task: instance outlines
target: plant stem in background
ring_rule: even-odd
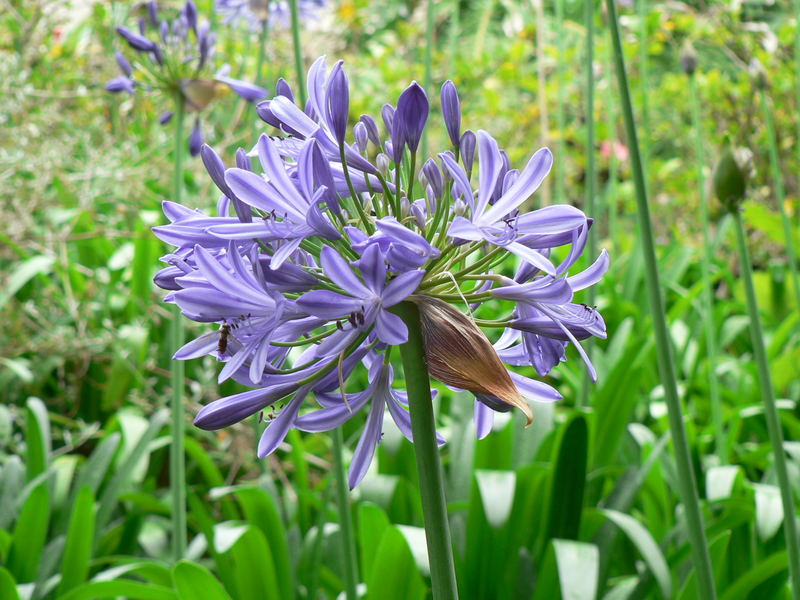
[[[451,18],[449,32],[449,53],[450,57],[449,64],[449,69],[454,75],[457,68],[457,60],[459,52],[460,18],[461,0],[452,0]]]
[[[798,275],[798,269],[790,219],[786,212],[784,189],[773,114],[772,114],[766,89],[762,88],[761,93],[761,98],[767,130],[770,160],[774,190],[781,217],[784,230],[790,275],[795,295],[796,308],[800,311],[800,279]]]
[[[300,34],[299,17],[298,0],[290,0],[291,25],[294,55],[295,68],[298,85],[300,104],[301,109],[305,109],[307,94],[305,76],[305,68],[302,53]]]
[[[675,452],[678,489],[686,516],[687,532],[691,547],[698,585],[699,596],[705,600],[715,600],[716,593],[696,485],[678,391],[670,339],[665,314],[659,279],[644,171],[637,135],[616,11],[616,0],[606,0],[621,103],[630,152],[632,169],[637,201],[640,238],[645,266],[645,274],[655,333],[658,364],[668,410],[668,419]]]
[[[340,426],[332,430],[331,435],[333,443],[333,465],[335,473],[336,497],[340,521],[345,579],[346,600],[357,600],[358,569],[353,522],[349,502],[347,474],[345,468],[343,458],[343,435]]]
[[[544,147],[548,146],[549,138],[549,126],[545,64],[546,38],[547,25],[545,17],[544,0],[532,0],[536,17],[536,52],[538,101],[539,107],[540,145]],[[543,183],[541,205],[551,205],[551,184],[548,177]]]
[[[618,165],[616,152],[618,143],[617,136],[617,119],[613,85],[613,55],[612,50],[609,46],[607,60],[607,90],[606,107],[609,133],[608,142],[610,146],[608,179],[606,190],[605,206],[608,212],[608,236],[612,243],[616,243],[617,235],[618,201],[616,197],[617,189]]]
[[[741,273],[744,283],[750,319],[750,325],[753,348],[758,370],[758,376],[770,440],[774,456],[774,466],[781,494],[784,516],[784,530],[789,559],[789,567],[794,600],[800,599],[800,546],[798,542],[795,509],[791,486],[788,475],[780,420],[777,410],[768,359],[766,353],[752,274],[751,265],[744,226],[740,211],[736,209],[734,216],[741,266]]]
[[[458,596],[444,488],[442,471],[436,437],[434,414],[430,391],[430,385],[421,330],[419,311],[415,304],[405,301],[391,309],[402,318],[408,328],[408,341],[400,347],[409,405],[417,468],[419,474],[421,497],[432,585],[433,600],[456,600]]]
[[[172,359],[170,365],[172,394],[170,407],[171,417],[170,474],[170,488],[172,500],[172,558],[176,562],[182,559],[186,548],[186,518],[184,424],[183,396],[184,390],[184,361]],[[184,132],[184,102],[182,96],[177,95],[174,115],[175,130],[173,198],[176,203],[180,203],[182,199],[183,177],[183,161],[186,143]],[[173,353],[184,344],[184,329],[183,318],[177,305],[174,304],[170,324],[168,346]]]
[[[565,76],[566,68],[564,57],[566,51],[563,26],[564,18],[564,4],[567,0],[555,0],[555,30],[557,50],[557,78],[558,86],[556,120],[556,124],[558,132],[557,149],[555,159],[555,202],[559,204],[565,202],[565,145],[564,141],[566,125],[565,111],[566,99],[566,83]]]
[[[698,186],[700,197],[700,206],[704,253],[701,265],[704,289],[704,311],[703,319],[705,328],[706,346],[709,364],[709,390],[716,451],[722,465],[728,463],[728,455],[719,385],[716,375],[717,357],[718,356],[714,317],[714,304],[711,271],[713,260],[713,248],[710,240],[708,206],[704,169],[705,165],[705,155],[703,147],[703,133],[701,123],[700,106],[694,74],[689,74],[692,123],[695,140],[695,158],[697,166]]]
[[[586,84],[585,92],[586,128],[585,148],[586,160],[585,187],[585,212],[591,217],[595,217],[595,185],[596,181],[595,166],[595,135],[594,90],[595,85],[594,70],[594,0],[584,0],[585,34],[585,54]],[[592,384],[590,376],[586,373],[578,400],[578,408],[588,405],[589,390]],[[589,231],[587,248],[589,260],[593,260],[596,255],[596,227],[592,227]],[[593,288],[588,292],[589,306],[595,305],[595,293]],[[585,346],[587,354],[591,355],[593,345],[590,339]]]
[[[642,123],[641,152],[643,163],[646,169],[648,162],[650,147],[650,129],[648,96],[650,92],[649,79],[649,62],[648,58],[649,42],[647,18],[648,16],[648,2],[651,0],[638,0],[637,4],[640,28],[639,33],[639,46],[640,54],[639,61],[641,89],[641,111]]]
[[[263,86],[264,84],[264,66],[266,54],[266,46],[269,35],[269,19],[264,19],[259,34],[259,52],[257,62],[257,66],[255,84]]]
[[[428,94],[432,93],[432,61],[434,30],[434,0],[427,0],[426,9],[426,33],[424,75],[424,88]],[[427,129],[423,129],[421,144],[422,157],[426,157],[428,146]],[[412,180],[415,175],[412,171],[408,177]],[[409,198],[409,201],[413,202],[414,198]]]

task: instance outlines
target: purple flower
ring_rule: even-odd
[[[189,137],[189,149],[191,156],[196,156],[198,155],[203,144],[203,138],[200,126],[200,121],[198,117],[195,121],[192,131]]]
[[[374,324],[377,337],[386,344],[401,344],[406,342],[408,330],[401,318],[386,310],[404,300],[416,290],[426,272],[419,270],[402,273],[386,284],[386,266],[378,245],[371,245],[357,263],[363,282],[357,277],[348,264],[333,248],[326,246],[322,248],[321,263],[325,274],[333,284],[341,289],[342,293],[326,290],[311,290],[298,299],[297,306],[312,316],[328,319],[335,319],[357,315],[353,318],[357,328],[367,328]]]
[[[150,52],[154,50],[156,46],[156,44],[145,37],[132,31],[128,28],[123,26],[118,26],[116,29],[117,33],[127,41],[131,48],[140,52]]]
[[[109,81],[106,85],[106,90],[113,93],[126,92],[131,95],[135,95],[135,82],[125,76],[118,76]]]
[[[408,341],[408,326],[393,310],[402,301],[419,307],[427,365],[432,376],[452,388],[473,393],[477,436],[483,437],[491,431],[494,413],[519,409],[531,423],[531,403],[556,401],[562,396],[551,386],[516,371],[520,368],[544,376],[566,357],[567,346],[572,343],[595,375],[579,341],[607,334],[598,310],[576,302],[575,294],[600,281],[609,264],[604,250],[590,268],[574,272],[593,222],[576,207],[559,205],[526,211],[523,207],[551,168],[552,158],[547,148],[536,152],[522,171],[513,168],[508,156],[488,133],[461,132],[461,114],[456,87],[449,81],[442,87],[443,122],[461,160],[450,150],[421,159],[420,186],[406,169],[388,173],[416,151],[429,115],[428,95],[414,82],[401,94],[396,109],[387,103],[380,112],[386,129],[382,134],[372,116],[362,115],[351,131],[348,127],[350,88],[341,60],[328,72],[324,57],[315,61],[308,73],[309,103],[297,107],[288,84],[278,81],[277,95],[258,103],[258,115],[277,130],[277,136],[261,135],[250,154],[239,148],[232,169],[208,146],[195,145],[218,192],[216,216],[173,203],[163,204],[169,223],[153,229],[158,238],[173,246],[155,280],[186,317],[211,327],[176,351],[175,359],[187,360],[210,354],[221,364],[219,380],[232,379],[253,389],[211,402],[198,413],[195,423],[206,430],[228,426],[263,411],[268,425],[257,446],[260,458],[274,451],[292,428],[317,433],[357,418],[366,420],[349,469],[351,488],[363,479],[380,443],[386,409],[401,432],[413,442],[406,395],[394,386],[393,347]],[[347,377],[366,368],[369,384],[361,392],[347,392]],[[502,261],[517,256],[524,259],[512,279],[499,273]],[[264,91],[236,81],[231,87],[253,100]],[[187,38],[190,25],[185,17],[170,34]],[[191,80],[192,99],[202,103],[203,85]],[[493,345],[481,327],[502,329]],[[369,141],[379,150],[374,164],[366,158]],[[477,148],[477,190],[470,180]],[[224,71],[216,79],[231,85]]]

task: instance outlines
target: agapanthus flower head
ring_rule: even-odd
[[[415,81],[382,110],[383,132],[372,116],[362,115],[349,129],[349,84],[340,61],[329,71],[324,57],[317,60],[308,73],[309,103],[299,107],[288,84],[281,82],[276,96],[257,105],[259,114],[275,131],[261,136],[250,153],[240,150],[230,168],[208,145],[200,150],[205,166],[221,194],[213,216],[170,202],[163,207],[170,224],[154,228],[157,236],[174,247],[156,281],[187,318],[217,326],[179,349],[174,358],[188,359],[210,354],[223,363],[219,380],[231,378],[253,389],[214,401],[199,412],[196,425],[214,430],[268,410],[267,426],[258,446],[259,457],[274,451],[291,428],[314,432],[335,428],[367,410],[366,424],[351,467],[350,484],[355,486],[365,474],[380,440],[385,409],[407,438],[412,439],[406,395],[394,385],[398,347],[408,341],[408,325],[395,311],[402,302],[414,303],[419,311],[429,373],[448,387],[473,393],[477,436],[490,433],[494,413],[520,409],[529,425],[533,417],[532,402],[553,402],[562,396],[542,378],[567,357],[567,346],[574,345],[594,379],[597,374],[579,342],[590,337],[606,337],[605,325],[597,309],[576,301],[575,294],[601,280],[610,262],[604,250],[589,268],[577,269],[593,221],[572,205],[536,207],[535,193],[553,164],[549,149],[537,149],[522,170],[514,169],[498,143],[487,131],[461,132],[458,92],[450,81],[442,89],[444,125],[455,149],[412,159],[430,115],[429,96]],[[408,172],[415,163],[420,173]]]
[[[218,13],[222,16],[225,23],[231,25],[246,25],[255,31],[261,30],[265,23],[270,29],[278,26],[283,27],[290,27],[290,6],[288,0],[216,0],[215,6]],[[325,5],[325,0],[298,0],[298,8],[299,16],[304,20],[312,20],[318,17],[320,11]]]
[[[132,52],[127,55],[119,50],[114,56],[122,74],[108,82],[106,89],[113,93],[125,92],[133,95],[138,91],[161,94],[172,104],[179,103],[186,112],[199,113],[218,97],[223,89],[229,89],[247,101],[254,102],[264,98],[269,94],[266,90],[249,82],[227,77],[228,67],[212,72],[216,36],[211,30],[208,22],[200,19],[196,5],[190,0],[169,20],[162,20],[155,1],[147,4],[148,18],[139,19],[136,31],[124,26],[117,27],[117,32]],[[196,156],[203,142],[199,116],[196,116],[188,141],[190,153]],[[161,114],[159,122],[164,124],[172,118],[173,110]]]

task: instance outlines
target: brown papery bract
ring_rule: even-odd
[[[475,392],[494,396],[506,403],[521,410],[527,417],[527,427],[533,422],[533,413],[527,401],[519,392],[490,341],[479,327],[458,309],[441,300],[425,296],[412,296],[407,299],[414,302],[419,308],[429,374],[447,385]]]

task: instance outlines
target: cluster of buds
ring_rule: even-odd
[[[277,25],[288,27],[290,23],[290,9],[289,2],[285,0],[216,0],[216,10],[223,18],[225,23],[230,25],[245,24],[255,31],[260,31],[265,25],[272,29]],[[313,19],[325,4],[324,0],[297,0],[298,10],[300,16],[305,19]]]
[[[176,103],[186,112],[197,114],[189,139],[189,149],[193,156],[198,154],[203,143],[199,115],[218,95],[221,89],[228,88],[244,99],[254,102],[266,97],[269,93],[259,86],[227,76],[228,68],[224,67],[215,73],[210,73],[216,37],[207,21],[199,21],[197,9],[193,1],[189,0],[171,21],[161,19],[155,2],[147,3],[147,16],[139,18],[136,32],[124,26],[117,27],[117,32],[135,53],[131,61],[119,50],[115,56],[122,74],[108,82],[106,89],[111,92],[135,94],[138,89],[162,94]],[[159,121],[162,125],[172,120],[173,110],[161,114]]]
[[[483,437],[491,431],[494,413],[519,409],[532,421],[530,402],[553,402],[562,396],[541,379],[566,358],[567,346],[574,345],[594,379],[596,372],[579,342],[592,336],[605,337],[605,323],[596,308],[575,302],[574,294],[600,281],[610,262],[604,250],[588,268],[577,269],[593,220],[569,204],[523,210],[552,167],[552,154],[545,148],[536,151],[522,170],[512,169],[508,156],[488,132],[461,131],[461,105],[455,85],[448,80],[441,88],[441,108],[451,147],[430,158],[419,157],[419,146],[431,109],[426,91],[415,81],[381,111],[384,132],[373,117],[363,114],[349,132],[349,82],[340,60],[328,71],[324,57],[315,61],[308,74],[308,103],[299,107],[289,85],[280,79],[276,96],[257,105],[258,115],[281,135],[262,135],[251,152],[240,149],[230,169],[208,145],[200,151],[207,171],[221,192],[214,216],[169,201],[163,206],[170,223],[153,230],[160,239],[175,247],[155,281],[188,319],[217,326],[177,351],[179,361],[212,354],[223,364],[218,380],[231,378],[253,389],[211,402],[200,410],[194,424],[212,430],[231,425],[289,398],[279,412],[272,414],[257,447],[260,458],[274,451],[292,428],[313,433],[340,426],[365,407],[370,411],[350,468],[351,488],[365,475],[381,437],[385,410],[406,437],[412,438],[406,393],[393,387],[392,349],[408,340],[408,328],[393,308],[405,301],[418,306],[430,374],[450,387],[474,393],[477,436]],[[366,368],[368,385],[361,392],[346,390],[348,378],[359,368]],[[496,331],[493,343],[483,330]]]

